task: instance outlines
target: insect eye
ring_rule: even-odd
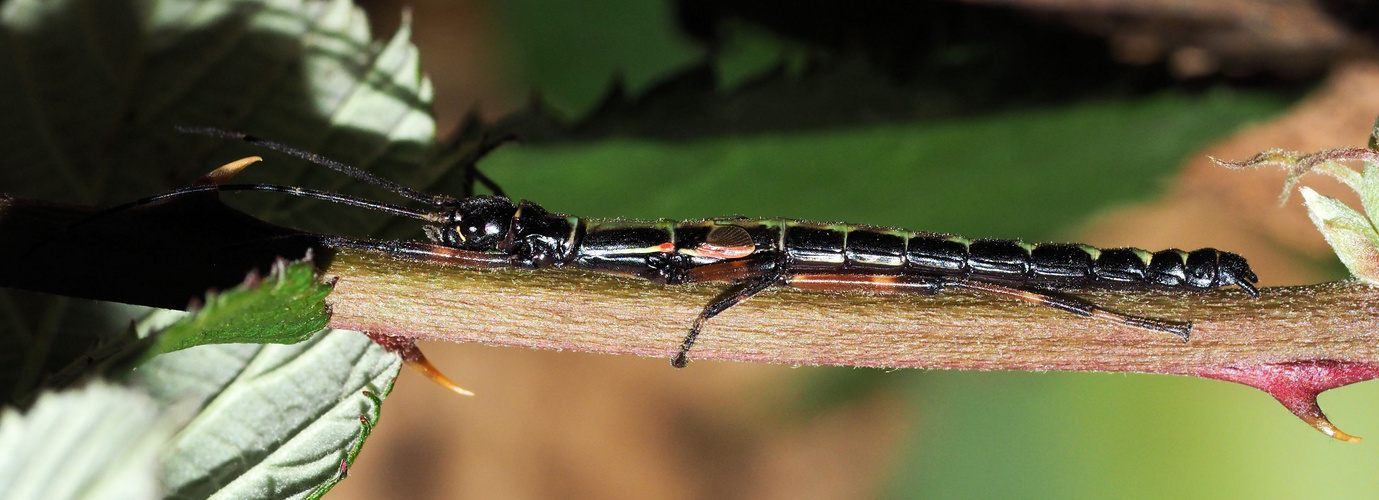
[[[440,232],[441,244],[446,245],[449,247],[459,247],[466,239],[458,233],[460,232],[453,229],[448,229]]]
[[[477,223],[472,223],[460,226],[459,234],[460,238],[470,245],[477,245],[482,246],[492,244],[494,240],[503,237],[506,233],[506,229],[496,221],[488,220],[490,221],[472,221]]]
[[[490,221],[482,225],[478,225],[472,224],[465,227],[465,232],[467,237],[476,239],[488,236],[495,235],[500,230],[497,223]]]
[[[455,239],[460,240],[459,247],[477,250],[496,250],[507,236],[509,224],[514,215],[515,207],[505,198],[483,197],[475,197],[461,201],[449,216],[449,220],[453,221],[449,226],[455,234]]]

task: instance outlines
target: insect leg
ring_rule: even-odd
[[[481,184],[495,196],[506,197],[504,191],[488,176],[478,169],[477,162],[498,147],[506,143],[517,141],[517,136],[513,134],[508,134],[491,141],[485,133],[480,139],[477,150],[466,158],[465,162],[464,193],[466,197],[473,197],[476,183]]]
[[[458,131],[447,141],[444,147],[445,155],[437,163],[439,171],[452,172],[459,168],[463,175],[461,179],[461,190],[465,198],[475,196],[475,185],[481,185],[488,189],[495,196],[506,197],[504,191],[490,178],[477,168],[477,162],[505,143],[518,141],[518,136],[509,133],[492,140],[486,131],[470,130],[470,125],[466,124],[464,129]]]
[[[1186,342],[1190,340],[1192,323],[1129,315],[1104,309],[1088,301],[1075,297],[1058,295],[1044,291],[1010,287],[984,282],[951,280],[946,285],[961,287],[988,294],[1005,296],[1052,307],[1086,317],[1090,317],[1140,328],[1174,334]]]
[[[907,276],[831,274],[814,273],[806,274],[787,274],[776,268],[773,262],[763,259],[747,259],[694,269],[691,276],[707,281],[728,276],[734,276],[740,279],[745,275],[749,277],[708,305],[694,322],[677,355],[672,362],[673,367],[682,368],[687,364],[687,354],[700,332],[704,322],[736,304],[772,286],[787,286],[806,289],[841,291],[868,291],[875,292],[933,294],[940,292],[945,284],[944,279]]]
[[[795,288],[815,290],[847,292],[900,293],[931,295],[941,292],[948,282],[945,278],[924,276],[908,276],[884,275],[816,273],[792,274],[788,279],[788,285]]]
[[[783,283],[783,274],[778,270],[774,270],[768,274],[746,281],[732,288],[704,308],[692,325],[680,348],[678,354],[672,359],[672,365],[677,368],[684,368],[687,364],[687,354],[693,345],[703,326],[704,322],[736,304],[741,302],[770,287],[779,285]]]

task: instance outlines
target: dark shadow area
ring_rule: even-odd
[[[380,112],[380,131],[333,125],[333,113],[357,91],[380,93],[398,103],[389,110],[430,113],[425,104],[397,83],[391,68],[371,69],[382,46],[351,39],[322,26],[326,15],[301,20],[299,13],[248,2],[235,4],[226,15],[207,22],[195,3],[169,5],[165,14],[188,24],[167,23],[151,30],[129,2],[89,1],[36,14],[24,29],[0,32],[0,54],[15,63],[0,78],[0,110],[15,113],[0,121],[10,126],[0,143],[0,194],[44,202],[6,208],[1,219],[4,288],[0,293],[8,318],[0,327],[6,369],[0,371],[0,400],[31,393],[50,382],[54,372],[79,362],[101,343],[117,336],[142,310],[84,300],[95,299],[183,310],[209,290],[233,287],[252,271],[265,272],[276,258],[299,259],[317,242],[314,236],[263,222],[256,217],[324,233],[366,237],[389,217],[285,196],[223,196],[227,201],[255,215],[248,216],[204,195],[137,208],[73,228],[90,211],[188,185],[223,163],[258,154],[267,160],[243,173],[236,181],[304,185],[379,198],[377,190],[319,166],[241,143],[175,133],[174,126],[207,126],[252,133],[412,183],[434,176],[425,170],[432,143],[393,143],[386,131],[399,118]],[[322,87],[331,74],[357,75],[361,83],[322,98]],[[264,26],[300,28],[300,34],[266,30]],[[87,33],[92,40],[74,39],[77,32]]]
[[[899,3],[874,0],[853,3],[761,1],[682,1],[677,6],[683,32],[709,49],[710,61],[667,78],[641,94],[630,97],[616,78],[598,108],[571,124],[552,115],[535,94],[526,110],[482,127],[461,127],[472,132],[481,128],[491,135],[512,133],[533,144],[594,140],[607,137],[634,137],[675,140],[760,133],[931,121],[1096,100],[1124,99],[1167,91],[1194,93],[1221,86],[1255,89],[1293,97],[1306,90],[1322,75],[1321,71],[1289,78],[1263,73],[1232,77],[1219,73],[1191,78],[1175,77],[1164,60],[1134,65],[1114,59],[1110,41],[1035,12],[1007,7],[940,2]],[[804,70],[794,73],[782,65],[733,89],[721,89],[714,62],[739,24],[750,25],[810,51]]]

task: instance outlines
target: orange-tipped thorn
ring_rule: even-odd
[[[214,170],[203,176],[193,183],[193,186],[212,186],[224,183],[250,165],[263,160],[260,156],[250,156],[226,164]]]
[[[1242,367],[1226,367],[1200,372],[1200,376],[1240,383],[1261,389],[1272,396],[1303,421],[1324,434],[1339,440],[1350,442],[1361,442],[1362,438],[1343,432],[1330,422],[1319,406],[1316,396],[1327,390],[1379,377],[1379,364],[1325,360],[1311,360]]]
[[[368,337],[387,351],[398,354],[408,366],[429,379],[445,388],[462,395],[473,396],[474,393],[460,387],[449,379],[427,360],[423,353],[417,346],[414,339],[387,334],[365,332]]]
[[[1339,440],[1350,442],[1362,442],[1363,438],[1343,432],[1323,416],[1319,417],[1299,415],[1302,420],[1316,429],[1327,435]]]
[[[409,359],[404,356],[404,362],[410,367],[429,379],[443,387],[462,395],[470,396],[474,396],[474,393],[458,386],[449,379],[427,360],[422,355],[419,360]],[[416,351],[420,357],[420,350]]]

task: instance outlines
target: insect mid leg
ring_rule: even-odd
[[[939,293],[943,290],[947,282],[945,278],[933,276],[906,276],[879,274],[801,273],[792,275],[788,279],[788,285],[795,288],[815,290],[845,292],[894,293],[932,295]]]
[[[976,281],[961,281],[953,280],[948,285],[963,287],[983,293],[1011,297],[1042,305],[1049,306],[1085,317],[1090,317],[1140,328],[1174,334],[1186,342],[1190,340],[1192,326],[1191,322],[1183,322],[1123,314],[1102,308],[1088,301],[1076,297],[1057,295],[1046,291],[1016,288]]]
[[[677,368],[684,368],[687,364],[687,354],[693,345],[703,326],[704,322],[736,304],[741,302],[770,287],[782,284],[782,273],[775,271],[767,275],[753,278],[734,287],[706,306],[696,319],[681,346],[678,353],[672,360],[672,365]]]
[[[465,198],[475,196],[476,185],[482,185],[495,196],[505,197],[504,191],[490,178],[477,168],[477,162],[505,143],[518,141],[518,136],[509,133],[492,140],[487,132],[461,129],[447,143],[446,148],[449,153],[439,161],[441,171],[452,171],[457,168],[463,169],[462,192]]]
[[[477,151],[467,160],[465,165],[464,192],[466,197],[474,196],[475,184],[481,184],[495,196],[506,197],[504,191],[488,176],[478,169],[477,162],[498,147],[509,142],[514,142],[518,140],[516,134],[508,134],[491,141],[485,133],[480,139]]]

